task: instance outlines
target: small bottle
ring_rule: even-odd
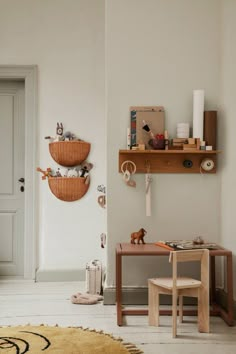
[[[128,126],[127,131],[127,150],[130,150],[131,146],[131,136],[130,129]]]
[[[165,146],[165,150],[168,150],[169,149],[169,145],[168,132],[166,129],[164,132]]]

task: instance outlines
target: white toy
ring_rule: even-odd
[[[68,177],[68,170],[67,168],[59,167],[56,172],[56,176],[59,177]]]
[[[67,177],[78,177],[78,173],[76,169],[77,168],[71,168],[73,169],[69,169],[67,175]]]
[[[47,136],[46,135],[45,139],[50,139],[51,143],[52,142],[64,141],[65,139],[63,133],[63,124],[57,122],[56,135],[55,137]]]

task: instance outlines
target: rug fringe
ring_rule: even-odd
[[[120,337],[114,337],[114,335],[110,333],[105,332],[102,330],[92,329],[88,327],[77,327],[72,326],[69,328],[77,328],[81,329],[85,331],[93,332],[98,334],[102,334],[107,336],[114,340],[115,341],[119,342],[127,349],[130,354],[143,354],[144,352],[136,347],[137,346],[129,342],[124,342],[124,340]]]
[[[128,350],[130,354],[143,354],[144,352],[136,347],[137,346],[131,343],[123,342],[122,341],[123,346]]]

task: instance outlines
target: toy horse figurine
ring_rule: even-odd
[[[146,236],[147,231],[145,229],[141,228],[138,232],[135,232],[131,233],[131,244],[135,244],[136,243],[135,240],[137,240],[137,244],[139,244],[141,240],[142,244],[145,244],[144,239],[145,234]]]

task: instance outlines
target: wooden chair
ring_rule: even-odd
[[[159,294],[167,294],[172,295],[172,329],[173,339],[177,334],[177,300],[179,297],[179,316],[180,324],[183,320],[183,296],[194,297],[198,298],[198,328],[199,332],[209,333],[209,251],[206,249],[200,249],[196,250],[171,251],[169,261],[172,262],[172,278],[157,278],[148,280],[148,315],[149,325],[154,326],[159,326]],[[197,280],[192,278],[182,277],[183,278],[177,276],[177,266],[178,262],[192,262],[195,261],[201,261],[201,279]]]

